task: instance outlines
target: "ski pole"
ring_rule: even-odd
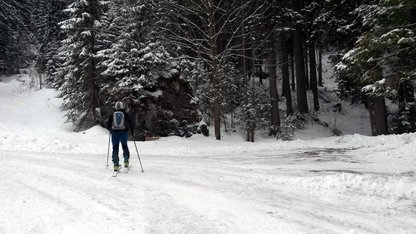
[[[108,147],[107,158],[107,162],[106,166],[108,169],[109,163],[108,165],[109,157],[110,145],[111,131],[109,134]]]
[[[144,172],[143,167],[141,161],[137,147],[136,142],[133,140],[135,147],[138,157],[141,167],[142,171],[143,174]]]

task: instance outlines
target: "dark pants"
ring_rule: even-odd
[[[121,143],[123,151],[124,162],[125,161],[129,161],[130,154],[129,151],[127,143],[128,137],[128,132],[126,131],[113,131],[112,134],[112,141],[113,147],[112,158],[114,165],[119,165],[119,155],[118,157],[119,151],[119,143]]]

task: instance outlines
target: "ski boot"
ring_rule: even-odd
[[[129,169],[129,161],[124,161],[124,167],[123,172],[128,173]]]

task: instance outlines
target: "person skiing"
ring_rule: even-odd
[[[119,143],[121,143],[123,151],[124,165],[127,169],[129,166],[129,162],[130,154],[127,143],[128,139],[128,131],[130,130],[131,134],[134,135],[134,127],[130,117],[126,111],[123,102],[119,101],[115,103],[115,111],[109,116],[107,124],[107,128],[111,134],[113,148],[112,155],[112,159],[114,166],[114,171],[119,171],[120,167],[119,160]]]

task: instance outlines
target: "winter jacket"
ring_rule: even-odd
[[[113,130],[112,128],[114,112],[109,116],[107,124],[107,128],[110,132],[115,131],[129,131],[130,129],[131,134],[134,135],[134,126],[132,121],[128,113],[122,110],[119,111],[123,112],[125,120],[125,125],[126,129],[124,130]]]

